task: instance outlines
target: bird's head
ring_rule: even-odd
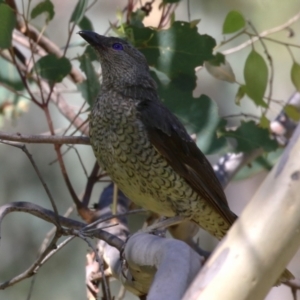
[[[91,31],[81,31],[77,33],[90,44],[95,49],[99,56],[102,70],[103,82],[103,88],[109,87],[107,88],[123,89],[124,87],[137,86],[148,88],[155,88],[155,84],[149,73],[149,68],[146,60],[143,54],[130,44],[122,39],[114,37],[105,37]]]

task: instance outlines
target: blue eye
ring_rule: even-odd
[[[112,46],[113,49],[118,50],[123,50],[123,45],[120,43],[114,43]]]

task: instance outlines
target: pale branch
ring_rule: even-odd
[[[27,135],[19,133],[13,134],[3,133],[5,132],[0,131],[0,140],[8,141],[12,141],[20,143],[28,143],[49,144],[56,144],[60,145],[65,144],[76,144],[89,145],[90,143],[89,137],[85,136],[68,136],[46,135]]]
[[[125,246],[124,253],[129,269],[119,274],[120,281],[126,280],[125,285],[130,290],[135,289],[135,294],[140,295],[147,294],[147,300],[166,299],[180,300],[188,287],[201,268],[202,264],[201,257],[184,242],[174,239],[167,239],[143,233],[137,233],[130,237]],[[172,281],[172,285],[168,284]]]
[[[237,46],[221,52],[223,53],[221,54],[228,55],[234,53],[241,50],[246,47],[252,44],[262,38],[269,35],[283,30],[289,27],[294,23],[300,19],[300,13],[297,13],[297,14],[283,24],[265,31],[261,32],[258,36],[254,37],[247,41]]]
[[[300,175],[300,126],[299,124],[281,158],[274,167],[244,210],[239,218],[233,225],[222,242],[218,246],[207,262],[204,270],[197,277],[185,295],[184,299],[199,299],[204,300],[213,298],[226,300],[245,299],[263,299],[282,274],[284,269],[300,247],[300,221],[299,217],[300,211],[299,185]]]

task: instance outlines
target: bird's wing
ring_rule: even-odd
[[[236,220],[236,216],[230,210],[223,190],[209,162],[186,131],[184,127],[178,119],[158,100],[141,100],[137,106],[139,117],[145,127],[151,142],[156,149],[165,157],[169,164],[179,175],[183,177],[192,188],[202,197],[207,200],[210,205],[231,225]]]

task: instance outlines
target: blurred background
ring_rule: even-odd
[[[300,0],[281,1],[277,0],[256,0],[252,1],[224,0],[189,0],[191,20],[201,19],[198,28],[201,34],[207,33],[216,39],[218,44],[223,40],[222,25],[228,12],[232,10],[238,10],[253,23],[258,33],[284,23],[300,11]],[[83,241],[75,239],[54,256],[38,272],[31,299],[85,299],[85,258],[88,248]],[[40,245],[51,226],[35,217],[20,213],[13,213],[6,217],[1,227],[0,262],[0,280],[4,281],[26,269],[36,258]],[[50,203],[27,157],[18,149],[0,143],[0,204],[18,201],[28,201],[51,209]],[[199,83],[193,95],[205,94],[218,103],[220,116],[242,113],[254,113],[258,110],[251,101],[243,100],[240,107],[236,106],[234,101],[238,85],[214,79],[203,67],[197,74]],[[64,213],[73,204],[64,183],[57,163],[50,164],[56,157],[53,146],[36,144],[27,146],[55,198],[60,214]],[[288,51],[280,45],[268,43],[268,48],[273,57],[275,71],[273,97],[279,100],[287,100],[294,91],[290,78],[292,62]],[[9,133],[38,134],[49,131],[44,116],[35,105],[24,102],[23,104],[27,111],[16,117],[1,118],[1,130]],[[262,172],[250,178],[234,181],[227,187],[226,192],[231,209],[239,215],[267,174]],[[74,7],[74,1],[70,0],[62,1],[52,0],[55,7],[55,18],[50,22],[45,34],[59,46],[64,47],[68,34],[68,22]],[[109,22],[116,21],[118,11],[122,10],[126,2],[119,0],[99,0],[87,14],[97,32],[103,34],[109,26]],[[65,157],[68,172],[78,195],[84,190],[86,178],[75,153],[71,151]],[[28,279],[0,292],[0,299],[13,300],[26,299],[29,291],[32,279]],[[240,51],[227,56],[238,81],[243,82],[243,69],[245,60],[252,47],[248,47]],[[273,288],[267,298],[269,300],[292,299],[290,289],[284,286]],[[87,146],[78,146],[83,161],[89,171],[92,167],[95,160],[91,148]],[[188,20],[188,1],[182,0],[176,10],[176,20]],[[56,108],[52,107],[51,113],[53,117],[55,128],[65,128],[70,123],[58,113]],[[216,240],[201,232],[201,247],[211,251],[216,245]],[[73,107],[79,108],[83,102],[79,93],[70,93],[64,96]],[[300,256],[296,255],[288,267],[296,277],[300,277]],[[157,26],[159,14],[154,11],[145,20],[145,26]],[[292,42],[300,45],[299,22],[291,26],[295,33]],[[68,57],[72,59],[84,51],[79,46],[68,50]],[[104,186],[99,184],[94,190],[91,203],[96,202]],[[271,37],[284,41],[288,40],[289,31],[282,31]],[[241,37],[220,50],[228,49],[245,41],[247,37]],[[278,105],[272,105],[269,118],[274,118],[282,108]],[[45,20],[40,16],[33,21],[34,26],[41,28]],[[142,217],[136,217],[129,222],[137,228],[142,222]],[[83,41],[74,33],[70,44],[77,45]],[[296,62],[300,62],[300,52],[298,48],[293,51]],[[28,5],[27,1],[16,1],[20,10]],[[160,0],[153,3],[154,10],[158,11]],[[255,48],[263,54],[261,46],[257,43]],[[217,156],[209,157],[212,163],[216,162]],[[137,299],[128,293],[125,299]],[[0,99],[8,96],[1,90]],[[230,123],[233,127],[237,119],[230,119]],[[76,213],[72,213],[71,218],[79,219]],[[32,1],[32,7],[39,1]],[[115,281],[111,287],[118,285]],[[139,1],[143,4],[147,1]]]

